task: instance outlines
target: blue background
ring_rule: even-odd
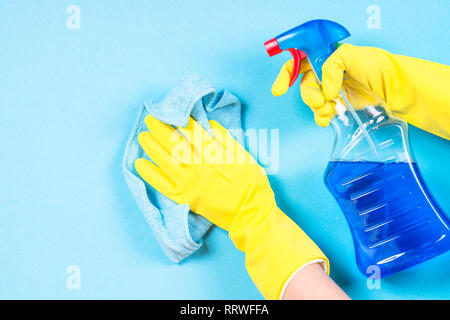
[[[321,129],[314,124],[312,112],[301,102],[298,85],[281,98],[272,97],[270,91],[272,82],[288,54],[268,58],[263,46],[264,41],[304,21],[315,18],[328,18],[344,24],[352,33],[351,43],[380,47],[398,53],[450,64],[448,41],[450,1],[420,1],[228,1],[24,1],[2,0],[0,8],[0,298],[132,298],[257,299],[262,298],[247,274],[244,265],[244,255],[234,248],[225,231],[216,228],[208,233],[204,247],[178,266],[170,263],[159,247],[125,184],[121,170],[121,160],[125,144],[141,103],[148,98],[159,97],[181,77],[195,72],[201,74],[217,88],[228,88],[243,100],[245,128],[280,129],[280,171],[270,178],[281,208],[299,224],[319,245],[331,260],[333,278],[352,298],[367,299],[450,298],[450,254],[445,254],[412,269],[382,280],[380,290],[368,290],[365,279],[357,270],[350,233],[340,210],[321,180],[334,141],[331,129]],[[432,192],[445,211],[450,212],[449,184],[449,142],[412,127],[410,132],[413,149],[423,174]],[[70,30],[66,27],[67,7],[73,4],[81,7],[81,30]],[[381,30],[368,30],[366,8],[373,3],[381,8]],[[81,290],[66,289],[67,268],[75,264],[81,269]]]

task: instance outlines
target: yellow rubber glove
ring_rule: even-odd
[[[170,126],[149,115],[145,119],[150,132],[144,131],[138,137],[139,143],[154,163],[142,158],[135,161],[136,169],[143,179],[160,192],[177,203],[190,205],[191,209],[225,230],[229,231],[229,235],[236,247],[246,253],[246,267],[255,284],[266,299],[279,299],[283,285],[296,270],[311,262],[323,262],[323,267],[329,270],[327,258],[307,235],[277,207],[274,195],[264,170],[244,148],[232,137],[228,131],[215,121],[209,121],[215,137],[211,137],[192,117],[186,128]]]
[[[358,107],[358,97],[364,90],[373,92],[376,96],[385,101],[393,114],[402,117],[408,122],[422,129],[450,140],[450,66],[400,55],[393,54],[381,49],[369,47],[360,47],[348,44],[342,44],[325,62],[322,69],[323,76],[321,89],[319,86],[308,62],[303,59],[301,72],[304,73],[300,86],[302,99],[314,111],[316,123],[322,126],[327,126],[334,115],[334,100],[339,96],[339,89],[343,89],[352,105]],[[282,95],[288,90],[293,61],[288,61],[282,68],[272,87],[272,93],[276,96]],[[349,78],[343,81],[344,71]],[[362,90],[357,90],[360,85]]]

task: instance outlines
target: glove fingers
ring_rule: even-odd
[[[226,155],[226,163],[236,163],[240,164],[247,163],[257,163],[253,158],[245,149],[230,133],[227,129],[226,129],[219,123],[213,120],[209,121],[209,122],[212,129],[214,133],[214,139],[225,149]]]
[[[196,151],[200,152],[203,148],[214,140],[212,136],[196,121],[190,116],[188,123],[186,127],[177,127],[178,130],[193,146]]]
[[[300,87],[301,92],[301,96],[303,100],[311,109],[315,110],[320,108],[324,105],[326,101],[321,89],[312,71],[308,71],[303,75]]]
[[[227,129],[223,127],[220,123],[214,120],[209,121],[209,122],[214,134],[214,139],[217,141],[227,150],[234,153],[236,149],[236,144],[237,142]]]
[[[182,135],[172,126],[161,121],[150,115],[146,115],[145,122],[148,128],[152,135],[159,143],[169,154],[172,153],[173,149],[177,147],[184,139]]]
[[[143,179],[158,191],[170,198],[175,192],[175,186],[171,179],[167,177],[163,171],[149,160],[141,158],[139,158],[134,163],[136,170]]]
[[[335,110],[335,101],[326,101],[322,91],[312,71],[311,71],[304,74],[301,84],[301,95],[304,102],[313,110],[316,123],[320,126],[324,127],[328,126],[331,120],[336,113]]]
[[[272,86],[272,94],[275,96],[280,96],[286,93],[289,88],[289,85],[291,80],[293,69],[293,59],[288,60],[282,67],[277,77]],[[307,72],[312,70],[308,60],[304,58],[301,62],[300,67],[299,74],[303,74]]]
[[[332,116],[326,116],[328,115],[323,116],[318,112],[314,112],[314,117],[316,124],[322,127],[327,127],[329,124],[332,118]]]
[[[192,143],[193,143],[194,139],[194,134],[200,138],[203,134],[204,129],[203,128],[196,120],[191,117],[189,117],[188,124],[184,127],[177,127],[177,128],[183,135],[186,139]]]
[[[289,85],[291,78],[293,66],[293,61],[292,59],[283,64],[283,65],[277,77],[272,86],[272,94],[275,96],[280,96],[286,93],[289,87]]]
[[[312,71],[312,69],[308,59],[306,58],[304,58],[301,62],[299,74],[304,74],[310,71]]]
[[[339,90],[341,89],[343,80],[344,72],[348,68],[346,61],[350,55],[349,52],[353,46],[347,44],[343,44],[329,57],[323,65],[322,70],[322,87],[324,96],[327,100],[331,100],[336,99],[339,95]]]
[[[335,114],[335,108],[336,102],[334,101],[327,101],[323,106],[315,110],[315,111],[319,116],[323,117],[327,116],[328,117],[333,117]]]
[[[162,147],[158,141],[154,137],[154,135],[146,131],[139,133],[138,140],[140,144],[146,153],[158,167],[170,177],[176,179],[182,175],[182,164],[180,160],[187,160],[185,159],[179,159],[179,156],[174,153],[178,150],[174,147],[172,150],[172,154],[169,154],[166,149]],[[186,159],[191,155],[187,154]],[[188,158],[187,161],[191,161]]]

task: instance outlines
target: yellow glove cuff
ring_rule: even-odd
[[[266,213],[254,216],[250,221],[244,217],[243,218],[237,217],[233,222],[230,229],[230,237],[237,247],[246,253],[246,258],[245,263],[250,276],[263,296],[267,299],[279,299],[285,284],[295,272],[303,266],[313,261],[325,261],[328,274],[329,272],[329,262],[327,258],[314,242],[288,217],[275,205],[266,212]]]

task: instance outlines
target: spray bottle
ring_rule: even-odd
[[[450,221],[433,198],[422,178],[409,145],[407,126],[405,121],[392,115],[386,103],[352,79],[344,78],[343,86],[349,90],[340,90],[340,98],[336,100],[336,115],[331,122],[335,132],[335,141],[331,157],[324,176],[325,184],[337,201],[345,216],[352,233],[355,249],[358,268],[366,276],[373,273],[373,266],[378,266],[381,278],[413,266],[450,250]],[[338,42],[350,36],[349,32],[342,26],[330,20],[312,20],[281,34],[265,43],[265,47],[270,57],[287,50],[294,56],[294,66],[290,86],[294,83],[298,75],[302,58],[306,56],[320,85],[322,76],[322,66],[328,57],[335,51]],[[357,108],[351,105],[347,92],[359,93]]]

